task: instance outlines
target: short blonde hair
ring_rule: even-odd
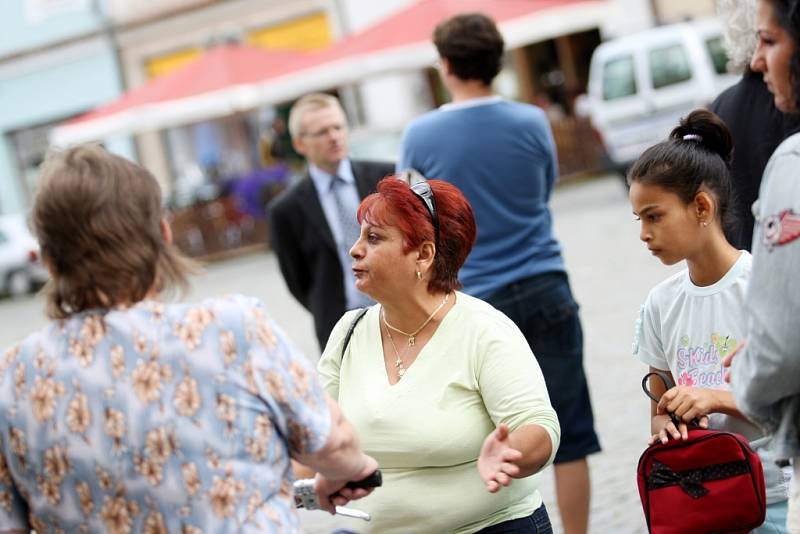
[[[39,187],[32,210],[33,227],[40,244],[43,258],[54,275],[46,289],[49,317],[59,319],[87,309],[135,303],[145,298],[151,289],[188,288],[188,274],[197,271],[196,264],[183,256],[163,238],[161,226],[163,215],[160,186],[149,171],[96,145],[85,145],[50,154],[42,167]]]
[[[302,121],[306,112],[329,107],[337,107],[344,113],[339,101],[336,97],[325,93],[312,93],[304,96],[297,100],[291,109],[289,116],[289,121],[288,125],[290,134],[292,138],[296,138],[304,133],[302,130],[303,126]]]

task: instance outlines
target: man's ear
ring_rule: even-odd
[[[292,145],[295,151],[299,154],[305,156],[305,145],[302,139],[301,135],[291,137]]]
[[[448,59],[444,57],[440,57],[438,61],[440,62],[441,67],[441,71],[443,75],[451,75],[452,73],[452,66]]]

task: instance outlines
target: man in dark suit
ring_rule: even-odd
[[[309,94],[298,100],[290,111],[289,128],[295,150],[306,157],[308,164],[307,175],[272,201],[268,207],[272,244],[283,276],[291,293],[312,314],[320,347],[324,348],[333,327],[346,310],[369,305],[371,301],[355,288],[349,251],[359,234],[356,212],[361,200],[373,191],[381,178],[394,172],[393,164],[349,160],[347,156],[347,127],[345,115],[337,99],[327,94]]]

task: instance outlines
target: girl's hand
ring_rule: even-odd
[[[657,414],[662,414],[673,413],[684,422],[689,422],[720,410],[719,409],[720,404],[716,390],[687,386],[676,386],[665,392],[661,397],[657,407]]]
[[[667,415],[655,415],[651,421],[651,431],[652,435],[648,441],[648,446],[658,442],[666,444],[670,438],[677,440],[684,439],[689,435],[686,423],[680,423],[677,428],[671,418]]]
[[[652,434],[648,442],[648,446],[658,442],[665,444],[671,438],[677,440],[688,438],[688,425],[682,421],[677,427],[668,414],[654,416],[651,421],[651,430]],[[707,416],[702,416],[699,421],[699,427],[704,429],[708,428],[708,420]]]
[[[509,445],[509,430],[507,424],[501,424],[487,436],[481,449],[477,464],[479,474],[486,485],[487,489],[490,493],[496,493],[501,487],[510,485],[511,479],[519,474],[521,468],[516,464],[522,457],[522,453]]]

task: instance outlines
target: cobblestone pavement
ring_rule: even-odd
[[[614,175],[566,185],[557,190],[552,201],[556,233],[562,243],[573,290],[580,305],[585,335],[585,363],[595,410],[596,424],[604,451],[590,458],[592,484],[591,533],[638,534],[646,531],[635,485],[636,462],[646,443],[648,423],[648,404],[638,385],[646,369],[630,357],[631,338],[636,314],[649,289],[677,269],[666,268],[649,255],[638,239],[638,225],[634,220],[620,179]],[[310,316],[288,295],[272,254],[257,254],[213,265],[195,283],[189,299],[234,292],[253,295],[264,300],[273,315],[306,354],[315,359],[319,356]],[[0,350],[45,321],[41,296],[0,302]],[[322,512],[302,512],[303,524],[308,533],[329,533],[338,528],[358,529],[363,523],[328,516]],[[541,489],[557,533],[561,531],[551,476],[544,476]]]

